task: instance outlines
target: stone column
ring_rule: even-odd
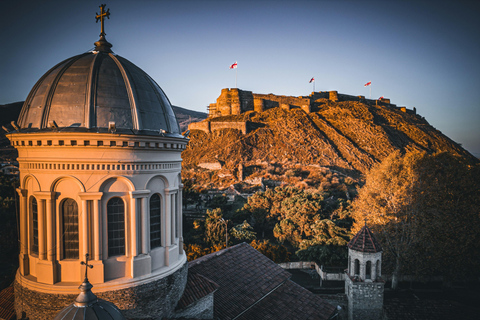
[[[183,194],[183,184],[179,184],[177,204],[177,213],[178,225],[177,225],[179,244],[178,242],[179,248],[179,254],[183,254],[183,208],[182,204],[183,198],[182,200]]]
[[[129,220],[130,222],[130,237],[129,241],[130,245],[130,254],[127,253],[127,256],[137,257],[138,246],[137,237],[137,215],[138,207],[137,198],[135,197],[131,197],[131,207]]]
[[[93,200],[93,224],[94,228],[93,233],[94,254],[93,259],[96,260],[101,260],[102,258],[102,248],[100,239],[102,239],[101,229],[102,222],[99,213],[100,199],[95,199],[97,200]]]
[[[170,263],[169,258],[169,249],[171,245],[171,218],[172,214],[171,209],[171,193],[170,189],[165,188],[165,201],[164,220],[162,223],[163,230],[162,231],[162,244],[165,248],[165,266],[169,266]]]
[[[28,243],[28,216],[29,212],[28,201],[28,190],[26,189],[17,188],[16,190],[20,198],[20,244],[19,267],[19,271],[21,275],[27,275],[29,272],[29,263],[28,252],[29,248]]]
[[[131,203],[130,226],[131,241],[130,241],[132,249],[131,252],[131,276],[136,277],[151,273],[151,259],[148,253],[148,245],[147,241],[149,237],[147,205],[146,206],[147,198],[150,194],[150,190],[138,190],[130,192]],[[141,204],[141,208],[139,211],[138,206],[139,202]],[[142,254],[140,256],[138,252],[139,247]],[[138,223],[140,217],[140,226]],[[141,240],[141,246],[139,243]]]
[[[82,201],[82,212],[83,236],[85,240],[82,247],[83,252],[80,256],[81,261],[85,257],[85,253],[89,253],[91,261],[89,263],[93,265],[94,267],[88,271],[88,277],[91,283],[104,283],[104,267],[102,259],[103,257],[103,244],[109,241],[103,238],[104,221],[103,221],[102,216],[105,216],[105,222],[106,220],[106,214],[102,215],[102,210],[100,206],[103,193],[101,192],[83,192],[78,194]],[[81,278],[84,275],[85,267],[81,265]],[[91,224],[87,223],[91,218]]]
[[[146,197],[148,197],[150,193],[150,190],[138,190],[130,192],[131,204],[131,213],[130,218],[131,230],[130,228],[131,236],[131,245],[132,249],[131,252],[134,257],[138,255],[138,248],[140,247],[143,254],[143,244],[144,238],[149,235],[145,235],[148,233],[148,222],[146,218],[148,214],[146,211],[147,207],[145,204],[146,202]],[[140,211],[137,207],[140,202],[142,205]],[[137,225],[140,217],[140,229]],[[142,242],[142,246],[139,246],[139,238]]]
[[[52,205],[52,197],[49,198],[51,199],[46,199],[46,220],[47,248],[46,253],[48,262],[49,261],[54,261],[55,253],[54,242],[55,244],[55,233],[52,231],[56,228],[54,228],[54,213]]]
[[[56,281],[55,254],[56,256],[55,247],[55,224],[54,219],[55,213],[52,205],[52,201],[56,193],[50,192],[35,192],[34,195],[37,199],[38,217],[39,254],[39,259],[36,265],[36,271],[37,281],[41,283],[54,284]]]
[[[177,211],[176,204],[177,206],[176,199],[177,194],[176,190],[172,190],[171,199],[171,227],[170,225],[171,231],[171,242],[172,244],[176,244],[176,233],[177,215]]]
[[[88,239],[88,243],[84,243],[83,248],[84,252],[79,257],[84,257],[85,253],[89,253],[90,259],[98,261],[102,259],[102,241],[103,243],[102,234],[103,234],[102,229],[103,222],[101,216],[100,202],[103,194],[102,192],[83,192],[78,194],[82,200],[83,213],[82,222],[84,225],[83,233],[84,239]],[[87,223],[91,218],[91,224]],[[93,213],[91,211],[93,206]]]
[[[80,259],[84,259],[82,258],[85,257],[85,254],[89,253],[88,247],[91,242],[91,239],[89,239],[89,234],[91,234],[91,232],[89,232],[88,217],[89,209],[88,211],[87,200],[83,197],[81,197],[81,206],[82,204],[80,219],[79,223],[81,227],[81,238],[79,239],[81,244],[82,244],[80,250]]]

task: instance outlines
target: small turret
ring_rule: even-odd
[[[384,282],[381,278],[382,247],[366,224],[361,229],[348,244],[348,263],[347,276],[345,282],[345,290],[348,300],[348,308],[349,320],[356,319],[381,319],[383,311],[383,304]]]

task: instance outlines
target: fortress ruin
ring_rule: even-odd
[[[415,108],[412,110],[402,106],[398,107],[394,104],[390,103],[390,99],[385,98],[379,99],[368,99],[363,96],[356,96],[344,94],[340,94],[336,91],[327,91],[313,92],[308,96],[288,96],[269,94],[258,94],[236,88],[223,88],[216,102],[208,105],[208,118],[200,122],[194,122],[189,125],[189,130],[201,130],[208,133],[221,129],[228,128],[238,129],[245,134],[251,131],[254,126],[247,121],[212,121],[213,118],[235,115],[239,115],[248,111],[262,112],[269,109],[279,107],[288,110],[299,108],[303,110],[307,113],[318,111],[325,102],[357,101],[362,103],[380,105],[398,109],[403,112],[412,114],[416,114]]]

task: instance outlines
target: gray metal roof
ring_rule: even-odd
[[[118,133],[143,134],[160,134],[180,136],[179,125],[167,96],[155,81],[142,70],[126,59],[114,54],[109,50],[104,49],[96,43],[96,50],[78,55],[62,61],[45,73],[32,89],[25,102],[19,117],[18,122],[22,130],[33,131],[50,130],[50,124],[54,122],[61,128],[68,128],[68,131],[92,131],[103,132],[109,128],[109,122],[115,122],[115,126]]]
[[[125,320],[125,318],[119,309],[114,304],[96,297],[91,290],[92,286],[89,282],[87,278],[86,278],[79,288],[81,292],[74,303],[66,307],[55,316],[54,320],[100,320],[104,319],[113,320]]]

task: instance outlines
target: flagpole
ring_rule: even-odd
[[[235,78],[235,88],[239,88],[237,86],[237,73],[238,71],[236,67],[235,69],[235,73],[236,71]]]
[[[370,86],[369,90],[370,88],[369,99],[371,99],[371,89],[372,85],[370,84],[369,88]]]
[[[315,92],[315,81],[313,81],[313,92]]]

